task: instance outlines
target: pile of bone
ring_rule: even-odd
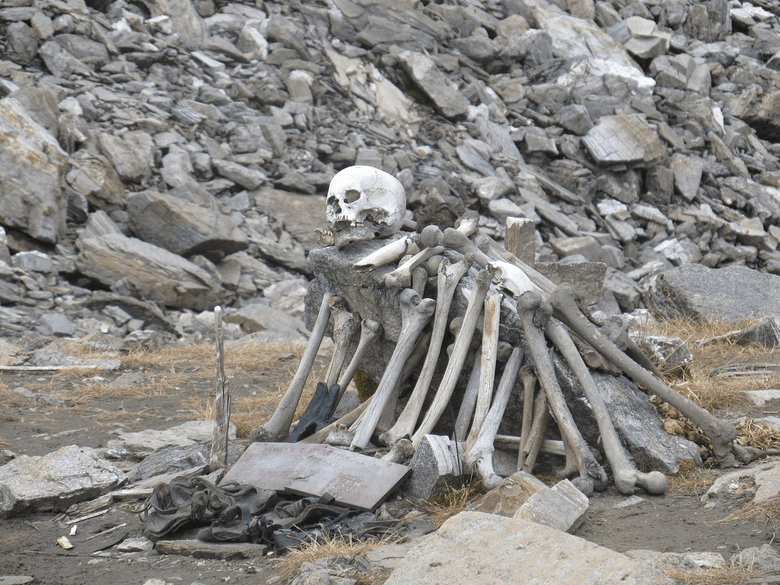
[[[403,190],[393,177],[375,169],[354,166],[336,175],[329,191],[329,224],[338,250],[346,251],[361,242],[383,237],[388,242],[352,266],[357,271],[374,271],[398,261],[398,268],[383,275],[388,294],[397,295],[402,329],[373,396],[345,416],[302,440],[323,441],[331,428],[347,425],[351,433],[350,449],[368,449],[373,438],[388,448],[385,460],[404,461],[439,422],[453,396],[472,345],[472,339],[481,319],[481,345],[459,407],[453,435],[465,438],[464,461],[490,490],[502,480],[492,467],[494,444],[515,380],[520,379],[523,389],[522,426],[517,467],[532,472],[548,423],[554,418],[565,446],[566,464],[564,475],[576,475],[574,482],[586,495],[606,487],[608,476],[589,448],[569,411],[557,378],[550,351],[551,346],[561,354],[580,383],[592,408],[616,486],[621,493],[633,493],[635,485],[655,494],[666,491],[666,477],[660,472],[642,473],[635,468],[620,441],[599,390],[573,339],[586,342],[618,370],[674,407],[703,430],[711,442],[715,457],[724,465],[733,461],[732,443],[736,436],[734,428],[665,385],[648,359],[633,345],[624,351],[584,315],[568,285],[556,285],[479,230],[477,214],[465,213],[452,228],[429,225],[416,234],[396,235],[403,223]],[[331,388],[334,408],[371,346],[381,335],[382,325],[349,309],[344,301],[325,290],[307,351],[293,380],[272,418],[253,432],[253,440],[282,440],[287,437],[313,360],[332,315],[335,348],[323,388]],[[440,359],[454,295],[470,271],[477,271],[464,293],[469,300],[435,392],[431,384]],[[418,379],[403,408],[396,408],[400,383],[414,368]],[[499,329],[518,325],[522,332],[514,344],[499,341]],[[494,390],[498,353],[509,354]],[[430,266],[437,266],[435,291],[427,291]],[[418,370],[415,354],[420,347],[427,348],[422,366]],[[359,329],[361,335],[350,360],[346,362]],[[407,252],[416,245],[419,250],[410,256]],[[507,240],[512,241],[510,221]]]

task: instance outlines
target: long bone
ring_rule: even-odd
[[[485,490],[490,490],[496,487],[503,479],[494,472],[492,461],[492,455],[494,451],[494,443],[496,435],[507,405],[524,356],[521,348],[515,347],[505,367],[491,406],[485,418],[478,436],[470,446],[467,441],[466,464],[475,469]]]
[[[478,230],[474,235],[472,243],[479,249],[482,250],[491,261],[505,261],[521,270],[536,286],[547,294],[551,294],[555,289],[557,285],[540,273],[496,242],[489,236]]]
[[[498,354],[498,342],[501,301],[503,297],[502,293],[495,293],[484,300],[483,329],[481,351],[481,367],[479,385],[471,428],[466,441],[473,444],[480,435],[480,431],[491,405],[493,394],[496,366]]]
[[[431,336],[431,332],[427,330],[420,335],[414,348],[407,359],[386,404],[381,417],[375,428],[377,434],[381,435],[393,426],[397,418],[397,408],[400,391],[402,387],[413,372],[417,371],[419,364],[427,353]]]
[[[427,285],[428,281],[428,273],[426,269],[422,266],[417,266],[412,272],[411,286],[421,297],[425,295],[425,289]]]
[[[380,323],[374,320],[368,319],[364,319],[361,323],[361,332],[357,347],[347,367],[344,371],[339,381],[339,392],[336,404],[341,400],[345,391],[366,354],[375,341],[381,336],[383,329]]]
[[[328,305],[333,297],[332,293],[326,292],[323,297],[315,323],[308,343],[292,381],[277,407],[270,420],[260,427],[255,428],[251,434],[251,440],[257,442],[276,442],[284,440],[287,436],[305,384],[311,370],[331,316]]]
[[[349,311],[346,301],[340,297],[334,297],[329,301],[330,309],[334,324],[333,331],[334,351],[325,378],[325,384],[329,388],[337,382],[348,356],[349,346],[353,337],[357,331],[360,320],[360,316],[356,313]]]
[[[492,258],[482,250],[470,239],[464,233],[452,228],[448,228],[440,235],[433,238],[434,242],[439,241],[446,247],[457,251],[463,254],[472,254],[477,264],[483,267],[492,267],[503,281],[505,288],[515,296],[518,296],[527,290],[542,291],[529,277],[524,271],[515,265],[503,259]],[[423,240],[424,246],[427,241]]]
[[[399,378],[405,364],[415,346],[417,339],[425,326],[433,316],[436,302],[432,299],[423,299],[412,289],[404,289],[399,295],[402,325],[397,344],[386,367],[385,371],[376,390],[370,406],[365,412],[351,444],[350,449],[362,449],[366,447]]]
[[[454,440],[461,441],[468,433],[474,410],[478,396],[481,373],[482,360],[480,347],[475,352],[474,361],[464,393],[459,410],[454,429]]]
[[[647,473],[639,472],[631,462],[620,441],[611,419],[605,403],[594,380],[567,331],[558,320],[550,318],[545,329],[548,337],[561,353],[580,383],[590,404],[599,429],[605,453],[612,469],[614,482],[619,492],[628,495],[632,495],[637,484],[650,494],[662,494],[666,491],[667,481],[665,475],[657,470]]]
[[[477,402],[480,384],[481,372],[483,364],[482,355],[482,348],[478,347],[475,351],[473,368],[466,386],[459,410],[456,422],[454,435],[459,441],[469,433]],[[504,341],[498,341],[497,361],[502,363],[507,361],[512,351],[512,345]],[[484,422],[484,415],[480,420]]]
[[[446,333],[447,322],[453,297],[459,282],[471,266],[472,261],[469,257],[458,262],[451,264],[446,258],[440,265],[437,280],[437,286],[436,305],[429,348],[423,365],[414,388],[403,411],[393,427],[388,431],[380,436],[380,442],[388,446],[392,445],[405,435],[411,435],[417,422],[440,356],[442,344]]]
[[[389,288],[407,288],[411,286],[413,270],[427,261],[431,257],[444,252],[445,248],[441,246],[425,248],[404,262],[391,272],[384,275],[384,284]]]
[[[577,460],[580,476],[572,482],[588,496],[594,488],[600,490],[606,487],[607,475],[595,459],[581,435],[567,406],[555,374],[554,368],[541,327],[543,327],[552,309],[548,304],[542,305],[541,295],[534,291],[527,291],[518,298],[517,306],[527,342],[533,358],[538,379],[547,396],[550,407],[564,439],[574,451]]]
[[[534,392],[536,384],[536,376],[533,369],[530,365],[525,365],[520,369],[519,376],[523,385],[523,407],[521,428],[520,443],[518,449],[518,456],[517,469],[523,469],[523,453],[532,427],[533,417],[533,412]]]
[[[417,234],[404,236],[391,242],[369,254],[357,262],[353,264],[353,268],[359,271],[370,271],[390,263],[394,263],[407,254],[415,254],[420,251],[417,241],[419,237]]]
[[[536,459],[541,449],[546,431],[549,423],[552,417],[549,412],[546,394],[543,391],[538,393],[534,401],[533,409],[534,415],[528,437],[523,447],[520,459],[522,464],[517,467],[527,473],[531,473],[535,465]]]
[[[725,467],[733,463],[734,459],[731,449],[731,445],[737,435],[735,427],[729,423],[716,417],[684,396],[676,392],[634,361],[618,348],[579,312],[570,286],[560,284],[551,296],[551,301],[557,316],[579,336],[647,391],[651,392],[675,408],[684,416],[700,427],[711,441],[714,453],[720,464]]]
[[[456,337],[455,343],[442,379],[435,395],[433,401],[422,422],[411,439],[416,449],[425,434],[430,433],[444,411],[452,395],[469,349],[474,332],[482,307],[483,301],[490,286],[491,276],[489,270],[481,270],[477,275],[464,317],[462,326]]]

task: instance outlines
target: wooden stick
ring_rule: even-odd
[[[227,468],[228,439],[230,418],[230,406],[231,400],[228,388],[228,384],[225,372],[224,351],[224,340],[222,326],[222,308],[218,306],[214,308],[215,320],[215,328],[217,359],[217,381],[215,401],[215,424],[212,437],[210,454],[209,471],[212,472]]]

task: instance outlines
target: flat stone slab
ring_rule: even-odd
[[[659,275],[650,290],[648,305],[653,313],[664,318],[689,318],[699,321],[723,321],[733,323],[764,317],[771,317],[780,315],[780,276],[761,272],[742,266],[731,266],[714,270],[698,264],[692,264],[668,270]]]
[[[780,389],[757,389],[743,392],[743,395],[749,399],[755,406],[764,406],[767,402],[780,399]]]
[[[108,447],[112,449],[123,449],[140,454],[156,452],[168,447],[187,447],[199,443],[206,443],[211,441],[215,421],[190,421],[165,430],[148,430],[136,432],[121,433],[117,438],[108,442]],[[229,438],[235,439],[235,426],[231,424]]]
[[[580,526],[589,506],[588,497],[578,490],[569,480],[565,479],[549,489],[540,490],[531,495],[528,499],[518,510],[514,517],[529,520],[553,528],[567,532],[572,533]]]
[[[32,457],[24,455],[0,467],[0,518],[16,515],[32,510],[41,511],[57,511],[66,510],[71,504],[96,497],[111,490],[125,480],[125,473],[103,457],[98,450],[73,446],[64,447],[48,455]]]
[[[393,572],[385,585],[410,585],[420,583],[428,585],[450,585],[454,583],[468,583],[472,585],[542,585],[572,583],[580,585],[602,585],[606,583],[619,583],[623,585],[670,585],[675,582],[650,565],[558,530],[525,520],[475,512],[463,512],[451,518],[435,533],[421,540],[407,555],[403,564]]]
[[[326,493],[334,497],[336,504],[372,511],[395,489],[411,470],[409,467],[322,444],[256,442],[251,444],[222,480],[221,485],[231,481],[277,491],[286,491],[299,494],[320,496]]]
[[[717,505],[717,498],[720,494],[739,491],[741,494],[746,489],[755,489],[753,500],[754,504],[763,504],[780,496],[780,461],[766,461],[752,467],[745,467],[731,473],[724,475],[717,479],[702,498],[703,502],[710,506]]]

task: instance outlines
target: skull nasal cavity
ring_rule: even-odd
[[[345,192],[345,201],[348,203],[352,203],[358,200],[361,196],[361,191],[354,189],[350,189]]]

